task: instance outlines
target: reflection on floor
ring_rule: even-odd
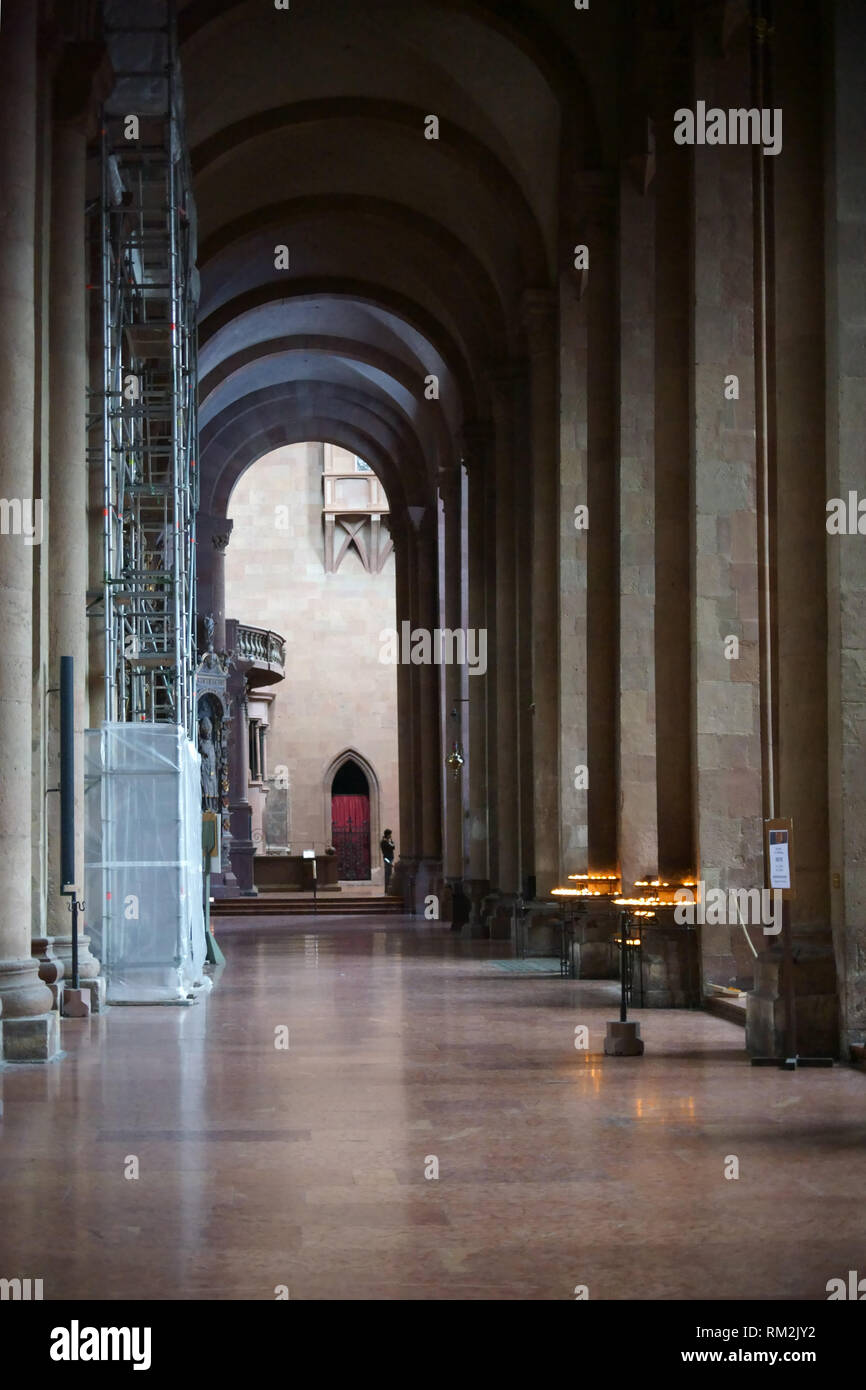
[[[572,1299],[576,1285],[587,1285],[590,1299],[824,1299],[827,1280],[863,1266],[866,1232],[862,1172],[866,1119],[863,1075],[852,1070],[788,1073],[747,1067],[742,1028],[703,1013],[647,1011],[640,1015],[647,1051],[642,1060],[603,1057],[604,1023],[616,1015],[617,985],[503,971],[503,942],[462,942],[441,925],[396,919],[334,920],[219,924],[227,963],[211,996],[193,1008],[118,1009],[84,1023],[64,1023],[64,1062],[0,1070],[4,1114],[0,1128],[0,1276],[41,1278],[50,1298],[271,1299],[282,1284],[292,1299]],[[589,1050],[575,1050],[575,1029],[589,1027]],[[739,1179],[725,1179],[732,1155],[739,1160]]]

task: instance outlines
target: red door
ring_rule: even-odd
[[[371,874],[370,839],[370,804],[368,794],[332,794],[332,843],[337,852],[338,876],[341,880],[356,881],[370,880]]]

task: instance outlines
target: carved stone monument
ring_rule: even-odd
[[[231,721],[227,685],[232,663],[228,653],[214,651],[214,619],[209,615],[202,620],[207,649],[196,671],[198,747],[201,758],[202,809],[216,812],[221,818],[221,849],[219,870],[212,873],[212,892],[215,897],[234,896],[237,891],[237,882],[231,860],[231,845],[232,841],[229,804],[229,733]]]

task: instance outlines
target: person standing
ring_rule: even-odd
[[[395,853],[395,844],[392,838],[392,831],[386,828],[381,839],[380,847],[384,863],[384,892],[388,894]]]

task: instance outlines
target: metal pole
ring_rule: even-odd
[[[621,973],[620,1022],[627,1023],[627,993],[626,970],[626,939],[628,931],[628,912],[622,911],[620,921]]]

